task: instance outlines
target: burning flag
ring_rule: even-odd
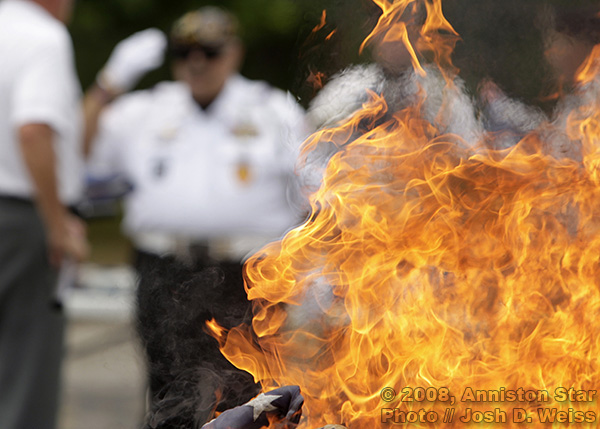
[[[369,429],[395,423],[419,426],[454,427],[469,423],[569,427],[598,424],[600,379],[600,175],[600,95],[598,70],[599,50],[595,50],[580,71],[578,91],[553,122],[545,121],[526,133],[517,144],[501,149],[492,143],[498,134],[485,132],[454,70],[447,65],[456,35],[441,13],[441,0],[425,3],[427,13],[414,50],[407,27],[400,19],[417,1],[375,1],[384,12],[371,38],[382,30],[384,43],[402,43],[411,56],[412,70],[390,77],[381,71],[382,79],[369,79],[376,87],[365,92],[364,103],[358,110],[351,109],[308,139],[304,147],[305,162],[325,161],[322,178],[311,196],[311,218],[276,243],[272,243],[248,260],[245,270],[248,298],[255,304],[252,327],[239,327],[226,332],[212,326],[223,353],[235,366],[249,371],[266,390],[284,385],[300,385],[305,401],[302,429],[340,422],[350,428]],[[424,65],[417,52],[430,49],[438,65]]]

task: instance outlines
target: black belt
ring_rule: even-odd
[[[215,258],[210,255],[210,250],[208,246],[205,242],[195,242],[190,244],[184,249],[178,249],[184,253],[182,253],[163,255],[158,255],[158,254],[137,248],[134,247],[135,259],[141,259],[145,260],[154,258],[178,260],[181,262],[190,262],[207,266],[212,266],[222,264],[242,264],[242,262],[237,260],[223,259]]]
[[[31,206],[35,206],[35,201],[31,198],[9,195],[0,195],[0,202],[14,203],[18,204]],[[66,207],[69,212],[78,217],[83,218],[82,214],[78,209],[77,205],[67,205]]]
[[[4,202],[15,203],[31,205],[35,204],[34,203],[32,199],[23,197],[8,195],[0,195],[0,201]]]

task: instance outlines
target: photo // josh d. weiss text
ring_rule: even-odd
[[[396,425],[419,423],[428,424],[436,423],[453,424],[487,424],[491,423],[504,424],[520,423],[527,424],[537,423],[556,425],[566,424],[593,425],[597,422],[597,405],[598,395],[597,390],[586,390],[569,387],[558,387],[554,390],[508,389],[502,387],[492,390],[480,390],[467,387],[457,396],[446,387],[437,388],[407,387],[401,389],[399,396],[392,387],[386,387],[380,391],[381,399],[387,403],[397,402],[396,408],[387,407],[381,408],[381,422]],[[445,405],[445,408],[433,408],[434,403]],[[424,404],[420,409],[418,403]]]

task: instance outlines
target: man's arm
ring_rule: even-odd
[[[56,164],[56,157],[54,151],[54,132],[49,125],[38,123],[22,125],[18,130],[18,136],[25,165],[30,175],[35,191],[35,198],[43,220],[45,224],[51,263],[58,266],[64,257],[71,257],[78,261],[84,259],[88,252],[88,246],[85,236],[85,226],[79,219],[69,213],[66,207],[60,201],[57,189]]]
[[[88,159],[92,151],[92,143],[98,132],[99,119],[104,109],[117,95],[94,84],[85,94],[83,100],[84,125],[85,125],[83,153],[85,158]]]
[[[84,154],[87,158],[92,151],[93,141],[98,131],[98,122],[103,109],[116,97],[132,89],[146,73],[158,67],[162,64],[167,43],[165,35],[159,29],[152,28],[135,33],[117,44],[104,67],[98,74],[97,81],[86,93],[83,102],[85,122],[84,149]]]

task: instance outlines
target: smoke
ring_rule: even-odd
[[[152,408],[147,419],[147,428],[158,429],[176,428],[180,429],[200,427],[211,419],[215,410],[221,411],[246,402],[258,393],[251,376],[238,370],[221,355],[217,341],[205,332],[205,321],[215,317],[222,326],[233,327],[249,319],[247,302],[240,305],[240,300],[247,301],[243,290],[233,294],[224,284],[225,269],[183,264],[172,258],[157,259],[142,275],[138,297],[138,331],[149,359],[150,389],[153,395]]]
[[[448,85],[439,69],[434,66],[425,66],[426,76],[421,76],[410,69],[397,74],[390,74],[377,64],[352,66],[334,76],[312,101],[308,111],[308,119],[314,127],[322,130],[328,128],[332,129],[348,121],[368,103],[374,93],[382,96],[387,105],[385,114],[373,122],[367,121],[358,122],[352,134],[347,136],[343,133],[324,133],[316,145],[308,150],[298,169],[307,194],[314,192],[320,185],[324,170],[331,156],[361,135],[389,121],[394,114],[408,108],[420,108],[419,116],[434,125],[440,134],[450,134],[466,148],[473,148],[482,140],[484,133],[484,124],[478,117],[474,101],[467,91],[464,83],[459,77],[455,77],[452,85]],[[339,142],[341,134],[345,140]]]
[[[345,119],[362,107],[363,103],[368,101],[367,89],[378,93],[383,90],[385,79],[382,69],[375,65],[360,65],[345,69],[334,76],[331,80],[318,94],[311,102],[307,117],[312,126],[317,129],[333,125]]]
[[[480,118],[485,129],[490,135],[488,139],[488,144],[495,149],[504,149],[516,144],[528,133],[533,131],[542,125],[547,119],[544,113],[539,109],[525,104],[518,100],[509,98],[495,83],[490,80],[484,80],[480,86],[479,96],[480,110]]]

